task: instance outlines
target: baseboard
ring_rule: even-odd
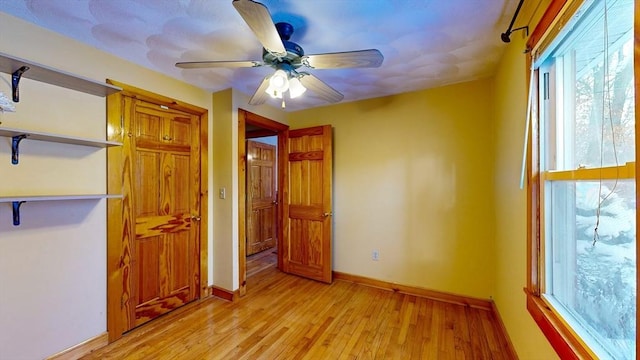
[[[509,356],[506,358],[513,359],[518,359],[517,353],[513,344],[509,336],[506,328],[498,310],[497,306],[494,301],[491,301],[491,310],[501,333],[503,334],[506,340],[507,344],[507,349],[503,350],[507,351]]]
[[[210,293],[211,295],[228,301],[233,302],[237,301],[237,300],[239,296],[239,292],[237,289],[235,292],[212,285],[212,286],[208,287],[210,288]]]
[[[96,350],[108,345],[108,333],[106,332],[88,340],[62,351],[47,358],[47,360],[72,360],[80,358]]]
[[[485,310],[492,311],[493,302],[488,299],[477,298],[450,293],[394,283],[365,277],[357,275],[353,275],[334,271],[333,274],[334,279],[347,281],[378,288],[431,299],[444,302],[457,304]]]

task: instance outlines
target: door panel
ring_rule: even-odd
[[[191,171],[190,166],[190,158],[187,156],[177,155],[173,157],[173,168],[175,169],[171,178],[173,179],[172,190],[172,194],[174,195],[169,204],[173,213],[184,213],[189,214],[191,210],[190,209],[189,184]]]
[[[131,286],[132,293],[128,329],[137,326],[193,300],[198,296],[199,277],[198,222],[192,222],[192,216],[199,213],[199,130],[199,118],[175,110],[163,109],[159,106],[128,98],[132,102],[134,137],[132,147],[135,161],[133,165],[135,201],[133,205],[135,217],[135,233],[132,258],[133,272],[131,280],[135,286]]]
[[[135,188],[140,189],[145,189],[145,192],[134,192],[136,206],[135,213],[136,217],[142,217],[149,216],[155,213],[159,206],[158,202],[159,196],[149,196],[149,194],[158,194],[160,190],[159,185],[159,173],[160,159],[158,153],[140,150],[136,153],[137,175],[135,179]]]
[[[175,145],[189,146],[191,141],[191,126],[189,118],[177,118],[173,121],[169,122],[170,128],[167,130],[171,138],[171,143]]]
[[[276,204],[275,175],[276,147],[272,145],[249,140],[247,140],[247,200],[249,212],[247,216],[247,241],[246,252],[247,256],[272,248],[276,246]]]
[[[136,247],[135,251],[138,257],[137,261],[138,265],[137,270],[138,274],[143,273],[145,269],[158,269],[160,251],[159,246],[160,242],[158,236],[154,237],[149,237],[136,242]],[[158,271],[147,271],[144,276],[138,276],[138,303],[146,303],[158,297],[160,292],[159,293],[160,284]]]
[[[161,114],[139,113],[137,115],[135,127],[136,131],[136,139],[137,143],[141,146],[146,143],[158,143],[162,140],[158,138],[161,134],[160,129],[162,125],[162,119]]]
[[[330,126],[321,126],[312,128],[293,130],[289,131],[287,144],[288,158],[287,168],[288,172],[288,182],[284,196],[285,204],[285,215],[283,269],[286,272],[329,283],[332,281],[332,268],[331,253],[332,231],[332,137]]]
[[[186,261],[190,254],[188,246],[188,239],[184,238],[189,234],[186,232],[180,232],[180,233],[169,234],[171,255],[169,258],[176,259],[182,259],[182,261],[175,261],[170,264],[170,272],[173,276],[170,277],[170,293],[174,293],[188,287],[189,285],[189,269],[183,266],[179,266],[181,263]]]

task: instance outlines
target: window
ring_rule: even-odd
[[[601,358],[634,359],[636,344],[636,214],[635,135],[634,38],[634,0],[589,0],[579,5],[569,4],[575,9],[566,20],[566,24],[545,47],[533,55],[537,84],[538,143],[532,145],[539,163],[534,166],[539,191],[534,191],[533,209],[539,224],[533,224],[534,241],[532,267],[532,283],[529,290],[545,304],[568,334],[564,338],[576,337],[587,346],[586,353]]]

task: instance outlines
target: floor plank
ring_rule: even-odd
[[[246,258],[246,272],[248,278],[264,270],[268,269],[277,265],[277,254],[274,248],[263,251],[252,255]]]
[[[129,332],[121,339],[88,355],[84,359],[322,359],[510,359],[505,349],[507,342],[489,311],[462,306],[374,288],[343,281],[336,281],[329,285],[282,273],[273,266],[259,265],[248,279],[248,294],[233,304],[214,297],[197,301]]]

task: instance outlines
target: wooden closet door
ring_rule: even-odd
[[[199,117],[138,100],[132,100],[133,123],[132,161],[133,171],[133,215],[135,219],[135,235],[132,248],[131,276],[127,281],[133,302],[130,308],[129,328],[138,326],[156,317],[192,301],[198,296],[199,282],[199,266],[198,225],[200,180]]]

